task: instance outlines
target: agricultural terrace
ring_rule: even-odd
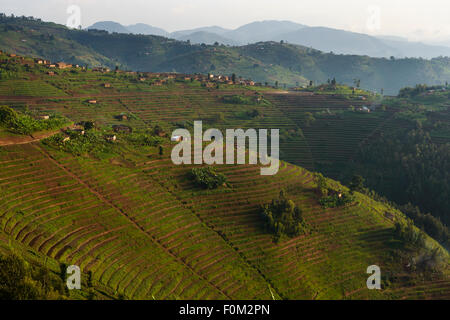
[[[139,133],[159,127],[160,142],[155,145],[142,145],[131,142],[126,133],[117,133],[117,141],[103,142],[96,152],[71,153],[56,136],[37,142],[0,147],[0,248],[20,250],[26,257],[57,270],[59,264],[75,264],[81,266],[84,282],[88,276],[99,298],[122,297],[130,299],[273,299],[307,299],[450,298],[450,282],[447,269],[434,273],[420,274],[405,268],[416,252],[395,236],[395,221],[405,221],[404,216],[396,210],[357,193],[355,201],[343,207],[325,209],[320,205],[313,174],[309,170],[333,161],[343,164],[351,158],[356,147],[389,122],[393,112],[359,113],[350,107],[358,108],[363,103],[330,96],[306,96],[301,93],[283,94],[264,88],[223,85],[218,88],[206,88],[193,81],[171,81],[161,86],[152,86],[152,80],[136,81],[137,75],[59,70],[52,76],[37,71],[28,76],[45,83],[52,95],[33,93],[17,95],[9,88],[0,98],[0,103],[18,110],[28,108],[37,112],[58,114],[74,121],[95,121],[94,134],[110,133],[112,125],[127,125]],[[258,166],[240,165],[219,166],[215,169],[226,177],[226,184],[214,190],[203,190],[190,177],[191,166],[174,166],[169,158],[172,145],[167,138],[173,128],[190,127],[194,120],[204,120],[204,127],[229,128],[281,128],[281,147],[283,160],[278,174],[271,177],[260,176]],[[308,232],[292,239],[282,238],[277,244],[264,226],[259,207],[277,197],[282,188],[302,211]],[[383,281],[384,291],[371,291],[366,288],[366,268],[374,263],[394,275]],[[338,190],[348,190],[336,182],[329,181]],[[438,247],[433,240],[426,238],[428,247]],[[9,87],[9,81],[0,80],[0,86]],[[324,121],[313,121],[310,116]]]

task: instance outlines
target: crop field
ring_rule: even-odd
[[[21,144],[13,143],[0,147],[0,252],[16,251],[24,253],[28,260],[45,265],[57,273],[61,264],[81,266],[84,283],[89,274],[98,298],[158,299],[450,299],[450,282],[447,269],[443,275],[419,276],[407,269],[397,257],[403,245],[395,236],[395,221],[405,221],[405,216],[388,204],[378,202],[358,192],[354,202],[341,207],[325,209],[320,203],[313,171],[323,171],[329,176],[338,179],[359,148],[385,129],[398,123],[393,121],[397,109],[368,113],[354,112],[365,102],[331,95],[308,95],[296,93],[282,93],[266,88],[235,86],[204,88],[196,83],[175,82],[159,87],[107,73],[82,72],[74,73],[60,71],[56,76],[34,75],[41,80],[30,82],[23,80],[0,82],[0,105],[7,105],[19,111],[29,109],[41,114],[59,114],[73,122],[94,121],[98,132],[109,133],[113,125],[124,124],[139,132],[146,132],[159,125],[164,131],[162,147],[132,145],[121,132],[109,150],[100,157],[94,152],[77,156],[42,140]],[[174,144],[169,141],[171,130],[181,127],[191,129],[194,120],[202,120],[204,128],[280,128],[282,161],[276,176],[260,176],[260,165],[223,165],[215,168],[228,179],[225,184],[214,190],[201,189],[190,177],[191,165],[175,166],[169,156]],[[260,207],[279,195],[282,189],[301,210],[307,227],[301,235],[276,241],[264,225]],[[376,264],[383,270],[391,270],[394,278],[383,280],[384,290],[368,290],[366,268]],[[236,101],[259,101],[250,103],[227,103],[225,97],[240,97]],[[12,139],[13,134],[2,128],[0,140]],[[342,184],[328,180],[337,190],[348,191]],[[307,113],[313,114],[315,120],[305,124]],[[445,139],[440,130],[435,139]],[[437,244],[431,238],[427,238],[432,247]],[[119,120],[117,116],[125,114],[128,118]],[[386,212],[392,213],[394,218],[386,218]]]
[[[370,138],[382,130],[392,117],[395,111],[366,113],[350,111],[351,107],[357,108],[367,104],[363,101],[354,101],[328,95],[307,95],[295,93],[297,94],[267,94],[268,99],[298,126],[302,129],[308,150],[299,149],[294,143],[286,152],[288,156],[288,161],[317,171],[324,172],[331,177],[339,179],[342,172],[346,170],[349,162],[362,144],[370,142]],[[315,120],[308,124],[303,123],[307,113],[315,114]],[[314,164],[309,168],[310,158]],[[305,164],[304,159],[309,159]]]
[[[79,265],[85,273],[91,271],[96,282],[128,298],[170,298],[269,299],[271,292],[281,298],[295,299],[332,298],[382,298],[365,288],[365,268],[373,263],[383,266],[389,255],[393,240],[393,224],[383,216],[384,208],[368,199],[362,198],[360,204],[338,209],[322,209],[314,199],[312,176],[308,171],[285,163],[274,179],[258,176],[258,167],[229,166],[217,168],[229,178],[229,188],[212,192],[203,191],[185,179],[189,168],[173,166],[167,157],[129,165],[112,161],[102,162],[76,157],[35,144],[4,148],[1,157],[0,187],[3,193],[1,219],[3,232],[11,238],[37,252],[59,261]],[[281,187],[286,189],[303,210],[311,232],[276,245],[264,229],[257,209],[266,199],[275,197]],[[439,280],[435,285],[448,296],[448,282]],[[389,292],[396,294],[395,286]]]

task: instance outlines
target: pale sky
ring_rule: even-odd
[[[78,5],[81,10],[81,23],[84,28],[98,21],[109,20],[118,22],[124,25],[139,23],[144,23],[165,29],[170,32],[204,26],[216,25],[228,28],[235,28],[250,22],[265,20],[287,20],[311,26],[323,26],[376,35],[394,35],[407,37],[411,40],[432,41],[447,41],[450,45],[450,0],[310,0],[306,1],[302,0],[0,0],[0,11],[9,14],[32,16],[59,23],[66,24],[68,17],[67,8],[71,5]]]

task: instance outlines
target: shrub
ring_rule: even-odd
[[[164,139],[158,136],[155,136],[151,134],[139,132],[135,133],[132,133],[126,136],[126,140],[127,140],[131,143],[141,146],[153,146],[153,147],[161,145],[163,143]]]
[[[359,175],[354,175],[349,185],[350,190],[352,193],[356,191],[359,192],[364,192],[364,183],[365,181],[363,177]]]
[[[308,112],[306,112],[305,115],[304,120],[303,118],[302,123],[303,125],[308,127],[316,121],[316,120],[313,115],[312,113]]]
[[[355,200],[353,196],[351,194],[345,193],[336,193],[334,194],[326,197],[320,198],[319,203],[325,208],[335,208],[340,207],[353,202]]]
[[[257,104],[257,102],[255,98],[253,97],[248,97],[237,95],[233,95],[229,96],[224,96],[222,99],[224,103],[231,104],[250,105]]]
[[[50,116],[50,118],[46,120],[41,120],[35,119],[31,116],[27,114],[20,114],[15,111],[9,107],[5,106],[0,106],[0,124],[6,127],[10,130],[16,133],[23,134],[30,134],[37,131],[40,131],[56,129],[61,127],[68,122],[66,118],[55,116]]]
[[[424,242],[424,235],[419,229],[415,228],[414,223],[409,218],[406,224],[398,221],[395,224],[395,233],[396,238],[405,242],[405,244],[414,246],[418,246],[422,247]]]
[[[18,116],[17,112],[11,108],[7,106],[0,106],[0,123],[5,124],[3,125],[8,125],[14,121]]]
[[[281,191],[278,199],[273,199],[271,203],[267,204],[261,206],[261,212],[265,220],[267,229],[275,235],[275,240],[278,241],[283,234],[289,237],[294,237],[300,235],[305,228],[304,222],[301,209],[291,200],[287,199],[283,191]]]
[[[255,109],[250,110],[252,111],[247,111],[247,114],[249,118],[256,118],[261,116],[261,112],[260,114],[259,110]]]
[[[200,168],[194,168],[191,170],[191,174],[195,181],[198,185],[205,189],[215,189],[227,182],[226,181],[226,177],[223,174],[217,173],[213,167],[204,167]]]
[[[315,181],[317,186],[317,192],[322,196],[327,196],[328,194],[328,184],[326,179],[323,175],[319,173],[315,173],[314,176]]]

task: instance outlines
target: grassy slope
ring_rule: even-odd
[[[73,63],[95,65],[113,65],[111,59],[104,56],[87,47],[76,42],[67,37],[68,30],[64,26],[52,23],[40,23],[18,19],[8,23],[3,20],[0,24],[0,45],[3,50],[33,57],[44,57],[53,61],[69,60]]]
[[[393,222],[383,216],[386,211],[394,212],[396,219],[403,220],[401,213],[358,194],[358,204],[343,208],[323,210],[318,204],[311,173],[299,167],[285,163],[275,177],[261,177],[256,166],[222,166],[217,168],[228,176],[230,186],[209,192],[198,189],[186,176],[190,168],[173,166],[169,157],[170,145],[164,146],[165,154],[159,158],[156,148],[137,148],[121,142],[121,136],[113,152],[98,158],[89,156],[77,157],[41,144],[0,147],[1,237],[4,250],[12,248],[43,263],[48,256],[53,269],[57,270],[57,261],[79,264],[84,272],[91,271],[100,296],[121,294],[128,298],[242,298],[271,299],[271,290],[276,297],[289,299],[438,297],[446,299],[450,296],[448,279],[422,278],[404,268],[404,261],[397,259],[396,250],[407,251],[393,236]],[[253,92],[232,86],[210,91],[189,83],[180,83],[158,88],[119,79],[108,79],[113,85],[110,91],[100,86],[108,76],[89,72],[55,77],[40,76],[47,84],[58,87],[71,96],[58,98],[4,97],[1,102],[19,106],[27,103],[31,109],[58,111],[74,121],[93,119],[103,126],[118,123],[114,116],[121,112],[134,113],[133,128],[144,128],[160,123],[168,132],[178,120],[207,119],[206,125],[223,127],[274,127],[296,129],[295,121],[279,108],[270,104],[249,107],[259,109],[264,116],[257,119],[245,119],[240,116],[247,106],[221,104],[220,97],[225,94]],[[303,210],[311,233],[274,244],[270,235],[265,232],[257,212],[258,206],[276,196],[282,186]],[[366,268],[373,263],[395,274],[399,279],[381,292],[368,291],[365,286]],[[100,104],[94,107],[83,103],[88,97],[97,98]],[[225,114],[224,122],[214,123],[217,113]],[[301,136],[290,139],[304,141]],[[429,246],[437,246],[430,238]]]

